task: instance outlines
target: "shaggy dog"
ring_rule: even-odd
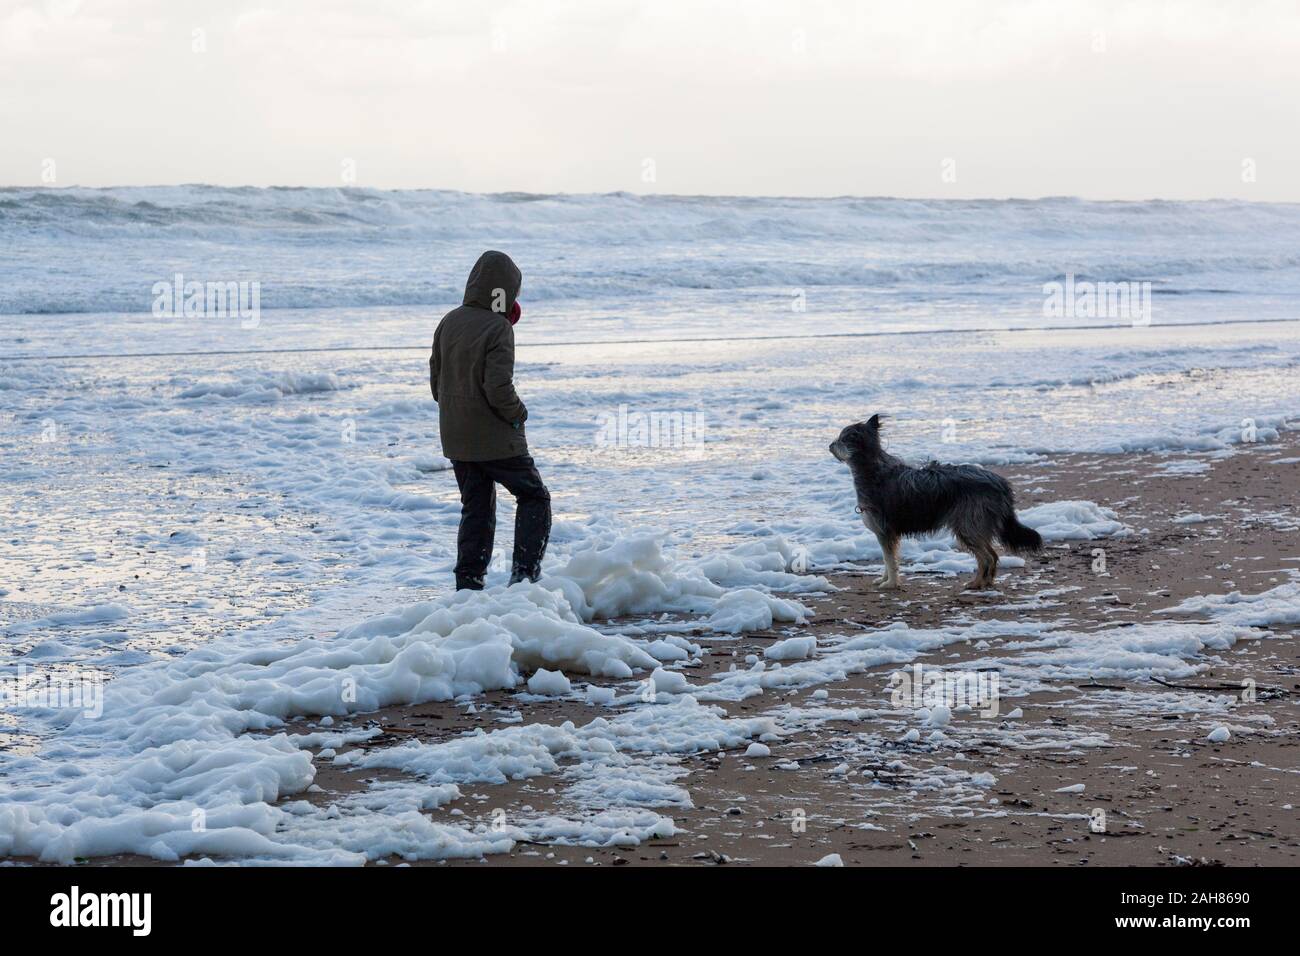
[[[880,415],[874,415],[867,421],[847,426],[829,447],[832,454],[850,467],[856,492],[857,507],[867,528],[876,535],[884,555],[885,573],[878,583],[885,588],[899,588],[897,554],[900,537],[949,529],[963,548],[973,553],[979,566],[975,577],[966,587],[972,591],[992,588],[999,558],[991,543],[996,537],[1009,552],[1028,555],[1042,549],[1042,539],[1036,531],[1020,523],[1015,514],[1013,489],[1005,479],[979,466],[931,463],[923,468],[913,468],[883,450],[880,440]]]

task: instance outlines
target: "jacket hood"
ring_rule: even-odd
[[[498,251],[487,251],[480,256],[472,269],[467,282],[462,305],[476,307],[498,312],[504,315],[508,314],[518,298],[522,279],[521,272],[508,255]]]

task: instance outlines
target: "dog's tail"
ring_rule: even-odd
[[[998,536],[1006,548],[1015,554],[1028,554],[1035,553],[1041,550],[1043,546],[1042,538],[1037,531],[1022,524],[1012,511],[1004,520]]]

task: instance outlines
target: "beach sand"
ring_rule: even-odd
[[[1221,655],[1225,665],[1175,683],[1061,680],[1001,703],[996,718],[964,714],[944,730],[959,745],[934,748],[898,739],[915,721],[910,711],[890,711],[889,665],[795,692],[776,689],[724,707],[731,716],[753,717],[788,705],[871,711],[877,719],[830,720],[772,743],[770,758],[748,759],[740,748],[691,754],[679,766],[692,807],[655,808],[673,818],[678,832],[670,838],[611,848],[518,843],[511,852],[480,859],[411,862],[415,865],[807,865],[836,853],[845,865],[944,866],[1295,865],[1300,858],[1296,803],[1300,801],[1300,649],[1294,624],[1272,627],[1273,638],[1240,641]],[[1300,567],[1299,438],[1288,432],[1282,442],[1243,447],[1230,457],[1201,454],[1070,455],[1000,470],[1015,483],[1021,506],[1082,498],[1115,509],[1134,534],[1050,545],[1042,555],[1001,571],[995,595],[961,591],[969,575],[905,574],[903,592],[881,592],[872,587],[878,568],[830,575],[840,591],[811,599],[814,623],[720,640],[702,628],[690,638],[710,649],[687,675],[695,684],[794,633],[840,635],[897,621],[922,628],[994,619],[1027,623],[1067,620],[1072,630],[1167,620],[1160,612],[1198,594],[1258,593],[1285,583]],[[438,742],[478,728],[497,729],[503,713],[518,710],[524,723],[585,723],[610,711],[577,701],[515,698],[507,691],[477,697],[475,712],[453,702],[394,707],[337,723],[332,730],[372,726],[383,732],[363,745],[369,750],[412,740]],[[434,819],[469,826],[540,813],[574,814],[553,777],[536,776],[502,785],[461,785],[462,798],[431,812]],[[400,773],[348,770],[321,759],[313,791],[286,798],[324,805]],[[979,796],[954,801],[944,775],[951,770],[997,777]],[[921,659],[927,667],[990,654],[990,648],[957,642]],[[1241,681],[1255,681],[1255,700],[1235,702],[1228,716],[1205,711],[1211,697],[1241,697]],[[1211,744],[1207,734],[1221,722],[1235,728],[1229,741]],[[151,859],[116,856],[92,864],[157,864]],[[1097,571],[1097,548],[1105,550],[1105,574]],[[288,730],[310,731],[307,721]]]
[[[953,721],[961,750],[929,753],[923,744],[896,743],[898,759],[860,765],[856,736],[883,728],[835,720],[772,744],[770,759],[746,759],[742,750],[694,754],[682,764],[693,809],[659,809],[674,818],[679,833],[668,839],[608,849],[523,844],[485,861],[493,865],[618,864],[638,865],[809,864],[835,852],[846,865],[1295,865],[1300,856],[1296,803],[1300,801],[1300,652],[1293,625],[1280,625],[1274,639],[1241,641],[1222,655],[1226,665],[1176,683],[1063,681],[1001,704],[1000,716]],[[702,631],[690,638],[712,649],[689,675],[695,683],[792,633],[842,634],[895,621],[924,627],[992,618],[1025,622],[1069,620],[1074,630],[1169,619],[1157,613],[1197,594],[1256,593],[1284,583],[1300,568],[1297,497],[1300,440],[1289,434],[1282,443],[1242,447],[1236,455],[1072,455],[1002,470],[1018,489],[1021,508],[1045,501],[1087,499],[1115,509],[1135,533],[1125,537],[1052,545],[1022,568],[1003,569],[996,596],[961,592],[966,576],[910,575],[899,594],[872,589],[876,571],[831,576],[841,591],[812,600],[818,616],[811,627],[752,633],[721,642]],[[370,747],[408,740],[438,741],[475,728],[494,728],[493,706],[515,707],[508,693],[494,693],[471,714],[452,703],[393,708],[363,717],[385,731]],[[556,780],[543,776],[497,786],[463,785],[464,798],[433,812],[434,818],[461,809],[454,822],[491,824],[494,814],[564,812]],[[824,686],[826,708],[886,708],[892,667],[879,667]],[[925,789],[936,766],[996,776],[980,805],[954,805],[946,788]],[[518,705],[525,723],[588,722],[601,712],[581,702],[543,701]],[[1255,700],[1236,704],[1225,722],[1238,729],[1224,744],[1205,739],[1219,721],[1198,708],[1209,697],[1235,695],[1246,678],[1255,681]],[[388,775],[342,770],[322,761],[312,802],[322,803]],[[817,687],[790,694],[777,690],[725,707],[732,716],[756,716],[771,708],[807,702]],[[939,666],[974,654],[969,645],[953,644],[922,661]],[[1036,741],[1034,749],[999,746],[998,735],[1008,731]],[[1097,547],[1105,550],[1106,573],[1096,571]],[[483,865],[479,860],[455,860],[444,865]],[[847,762],[852,776],[831,772]],[[1079,746],[1092,737],[1103,746]]]

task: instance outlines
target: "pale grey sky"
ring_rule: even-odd
[[[956,0],[865,2],[746,0],[249,0],[0,0],[0,185],[100,185],[182,183],[337,186],[352,169],[357,186],[535,191],[990,197],[1064,195],[1122,199],[1232,197],[1300,202],[1300,16],[1295,2]]]

